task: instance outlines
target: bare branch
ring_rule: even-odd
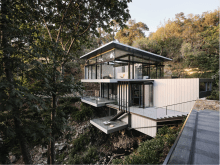
[[[72,0],[71,0],[67,8],[66,9],[66,10],[62,18],[61,25],[60,25],[58,33],[56,42],[60,41],[59,40],[60,35],[63,27],[63,22],[68,10],[68,9],[72,2]]]
[[[45,19],[43,19],[45,25],[47,29],[49,36],[52,42],[52,36],[48,27],[46,23]]]
[[[66,54],[67,56],[69,53],[73,43],[75,41],[75,37],[74,39],[72,39],[68,50]]]
[[[65,45],[64,47],[64,51],[66,51],[66,47],[70,40],[68,40]]]

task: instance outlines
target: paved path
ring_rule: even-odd
[[[168,164],[219,164],[219,112],[211,110],[204,110],[200,111],[192,110],[192,111],[188,119],[181,135],[173,152],[168,154],[169,159]]]

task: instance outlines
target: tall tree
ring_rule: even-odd
[[[146,37],[145,36],[144,31],[149,30],[148,26],[145,24],[141,22],[136,23],[135,20],[129,20],[128,23],[127,27],[120,30],[116,33],[115,39],[119,40],[119,42],[121,42],[125,44],[132,45],[134,41],[138,39]]]
[[[29,123],[37,125],[42,117],[39,118],[40,113],[47,109],[41,96],[52,97],[52,106],[48,104],[51,114],[49,122],[51,130],[50,133],[49,156],[48,163],[54,164],[54,146],[55,130],[60,126],[55,122],[60,118],[56,114],[58,97],[68,92],[72,89],[77,90],[79,86],[73,82],[70,77],[64,76],[63,71],[63,66],[68,62],[72,60],[78,60],[77,53],[81,46],[86,44],[91,33],[97,36],[98,32],[96,28],[100,27],[107,31],[111,31],[110,27],[113,19],[117,21],[122,28],[130,16],[126,4],[132,0],[109,0],[105,1],[97,0],[59,0],[55,2],[50,0],[32,1],[21,1],[3,0],[1,14],[2,20],[1,37],[1,61],[2,65],[0,79],[0,98],[1,109],[0,116],[3,122],[1,124],[1,136],[6,144],[12,137],[19,139],[24,162],[31,165],[32,162],[27,142],[27,137],[36,137],[36,130],[31,130]],[[44,135],[48,132],[42,131]],[[45,129],[42,125],[41,129]]]
[[[41,124],[42,120],[39,118],[40,114],[39,109],[44,109],[44,103],[42,99],[32,93],[23,83],[25,78],[24,77],[30,68],[29,69],[29,64],[37,58],[36,54],[32,53],[31,48],[30,48],[33,43],[34,36],[37,32],[35,28],[36,27],[37,17],[33,9],[36,9],[35,2],[27,1],[21,1],[23,2],[7,0],[1,0],[1,38],[0,36],[1,43],[0,60],[1,64],[0,71],[0,122],[1,120],[0,129],[0,135],[3,140],[1,143],[1,149],[0,153],[1,163],[7,163],[7,155],[10,150],[9,148],[18,143],[21,149],[23,160],[26,164],[32,164],[31,154],[30,156],[28,141],[36,139],[37,131],[41,132],[45,128]]]
[[[48,61],[50,73],[50,77],[48,81],[50,88],[52,98],[51,119],[51,137],[54,137],[54,131],[56,114],[55,114],[57,107],[58,96],[63,94],[64,81],[60,81],[65,77],[56,69],[60,67],[62,71],[65,64],[71,60],[77,60],[78,58],[76,52],[80,47],[88,41],[90,34],[98,35],[97,28],[101,28],[107,31],[111,31],[110,26],[112,25],[113,19],[117,21],[122,28],[130,16],[128,13],[128,9],[127,3],[132,1],[130,0],[109,0],[105,1],[97,0],[57,0],[59,1],[44,0],[40,1],[38,10],[40,13],[40,17],[42,21],[43,31],[46,31],[45,36],[50,42],[51,50],[46,58],[48,58]],[[49,147],[49,159],[48,163],[54,164],[54,140],[51,140]],[[75,88],[73,84],[68,86],[71,88]]]

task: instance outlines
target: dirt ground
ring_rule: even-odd
[[[220,102],[217,100],[212,100],[201,99],[197,100],[193,108],[193,109],[198,110],[210,109],[211,110],[219,111],[220,107]]]

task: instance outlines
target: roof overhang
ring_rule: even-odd
[[[80,59],[88,59],[92,57],[96,56],[103,53],[115,48],[116,49],[123,50],[129,52],[134,55],[140,55],[144,57],[146,57],[153,61],[157,61],[161,62],[168,61],[172,61],[172,59],[159,55],[153,53],[140,49],[130,46],[114,41],[112,41],[86,54],[80,57]]]

